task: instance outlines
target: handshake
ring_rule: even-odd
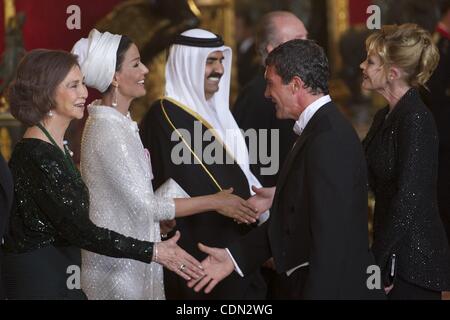
[[[205,288],[204,292],[209,293],[222,280],[232,273],[235,268],[231,255],[224,248],[213,248],[199,243],[197,248],[208,255],[201,263],[198,261],[176,244],[180,237],[180,233],[178,230],[173,237],[165,241],[155,244],[154,255],[153,261],[159,263],[188,281],[187,286],[192,288],[197,292]],[[232,194],[233,190],[232,188],[220,192],[214,195],[216,203],[216,211],[225,216],[233,219],[238,223],[244,223],[248,224],[255,223],[259,217],[271,207],[276,188],[257,188],[252,185],[252,190],[256,193],[248,199],[244,200],[237,196]],[[162,238],[176,226],[175,220],[168,220],[160,222]]]

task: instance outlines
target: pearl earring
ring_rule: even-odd
[[[113,98],[112,107],[116,108],[118,104],[117,103],[117,94],[118,86],[116,86],[114,87]]]
[[[54,116],[53,115],[53,112],[51,110],[46,114],[50,117]]]

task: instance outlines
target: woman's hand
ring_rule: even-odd
[[[223,215],[233,219],[239,223],[244,223],[248,224],[255,223],[257,218],[257,213],[255,209],[248,202],[236,195],[232,194],[233,188],[232,188],[219,192],[212,196],[213,198],[215,210]]]
[[[201,266],[201,263],[194,258],[176,244],[180,237],[180,233],[178,230],[173,237],[167,240],[155,244],[154,253],[154,262],[161,264],[166,268],[174,272],[183,278],[188,281],[192,279],[198,279],[204,276],[204,273]]]

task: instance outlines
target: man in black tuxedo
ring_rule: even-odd
[[[274,49],[266,59],[266,75],[267,85],[265,95],[275,101],[278,117],[296,120],[294,130],[299,136],[282,169],[275,189],[255,189],[254,203],[261,211],[271,206],[271,214],[268,221],[225,249],[212,248],[199,244],[200,249],[210,255],[202,262],[207,275],[199,282],[191,281],[188,285],[197,291],[206,286],[205,292],[210,292],[215,285],[234,270],[243,276],[258,268],[268,258],[273,257],[277,272],[285,275],[288,286],[279,298],[290,299],[358,299],[383,298],[382,290],[370,290],[367,284],[369,276],[366,269],[375,263],[368,244],[367,184],[366,164],[361,144],[352,126],[339,111],[328,94],[329,66],[323,49],[311,40],[291,40]]]
[[[0,242],[1,244],[6,227],[12,202],[13,188],[13,183],[10,171],[3,157],[0,152]],[[3,283],[1,277],[2,257],[2,253],[0,250],[0,299],[4,299]]]
[[[274,130],[278,130],[279,138],[276,142],[278,154],[275,154],[279,164],[275,173],[271,174],[263,173],[262,169],[268,166],[259,159],[255,163],[251,163],[250,167],[252,171],[264,187],[275,187],[279,172],[278,168],[281,168],[286,158],[296,139],[296,136],[292,129],[294,121],[290,119],[280,119],[276,117],[276,109],[274,103],[269,99],[264,96],[266,84],[264,77],[264,61],[269,53],[280,44],[289,40],[296,39],[306,39],[308,33],[302,21],[296,16],[290,12],[284,11],[274,11],[268,13],[262,17],[258,24],[256,36],[256,45],[260,58],[261,64],[256,75],[243,89],[240,93],[233,107],[233,115],[239,127],[245,131],[249,129],[259,130],[264,129],[270,130],[268,136],[264,141],[260,141],[264,137],[258,136],[258,146],[261,142],[267,144],[267,150],[274,152],[270,133]],[[276,157],[272,153],[270,157]]]

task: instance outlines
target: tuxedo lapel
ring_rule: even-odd
[[[276,191],[276,195],[280,192],[283,186],[286,181],[287,176],[297,155],[300,151],[307,139],[307,135],[302,134],[297,140],[294,145],[292,149],[289,153],[287,158],[283,166],[279,176]]]

